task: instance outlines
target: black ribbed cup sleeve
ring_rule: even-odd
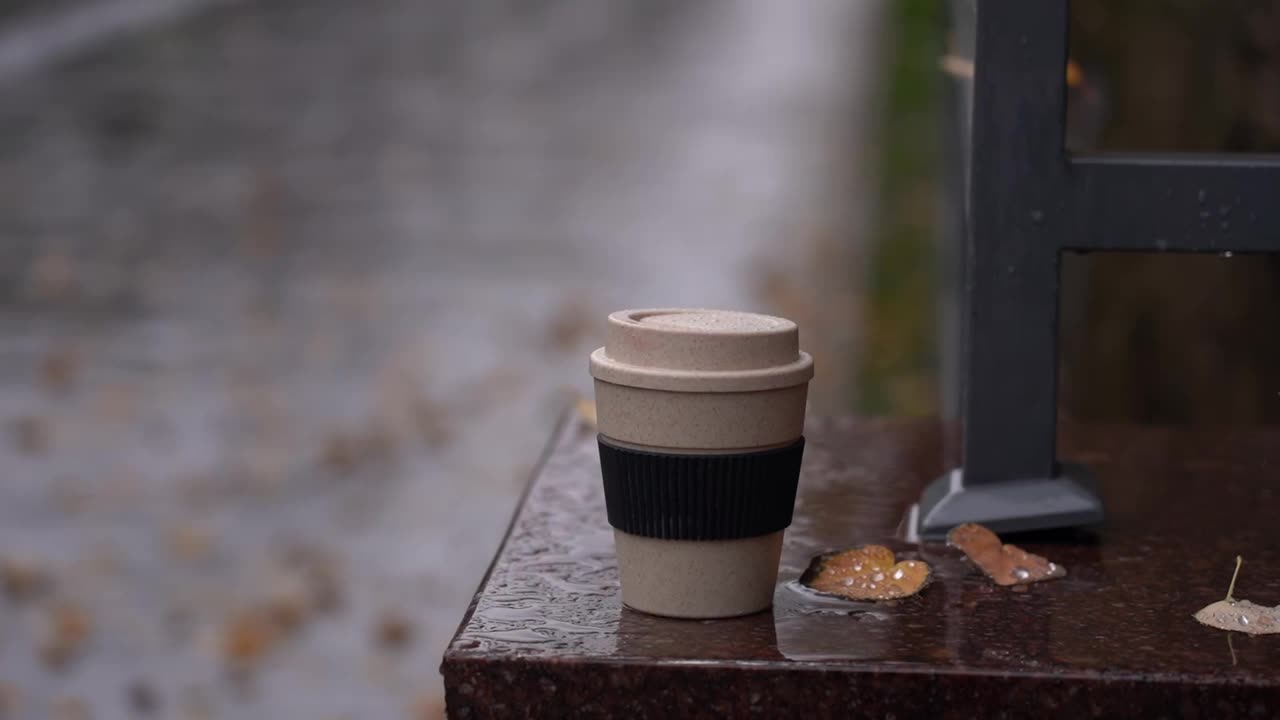
[[[791,523],[804,444],[804,437],[786,447],[738,454],[689,455],[639,451],[611,444],[601,435],[598,439],[608,519],[612,526],[629,534],[666,539],[697,540],[720,540],[759,536],[785,529]]]

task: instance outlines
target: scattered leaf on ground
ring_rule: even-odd
[[[46,636],[41,647],[41,655],[48,667],[55,669],[61,669],[80,652],[92,629],[92,623],[87,613],[77,605],[64,603],[53,607],[48,613]]]
[[[335,559],[325,549],[309,544],[298,544],[287,548],[281,560],[285,569],[280,579],[288,578],[287,582],[298,581],[303,589],[307,611],[317,613],[329,613],[341,607],[343,599],[343,591],[339,566]]]
[[[266,600],[262,605],[262,610],[282,637],[291,635],[301,628],[315,613],[320,612],[326,599],[321,597],[313,578],[306,569],[294,567],[281,570],[271,581]]]
[[[322,463],[338,473],[348,473],[367,463],[389,459],[396,449],[396,439],[387,429],[374,422],[366,428],[352,432],[341,431],[335,432],[326,439],[322,454]]]
[[[57,301],[66,300],[77,295],[79,290],[79,274],[74,262],[70,256],[61,250],[52,250],[43,253],[32,262],[27,275],[25,293],[27,297],[41,301]]]
[[[375,637],[378,647],[388,651],[400,651],[406,648],[413,640],[413,627],[409,620],[399,613],[392,611],[387,611],[379,618],[375,630]]]
[[[1066,569],[1040,556],[1028,552],[1014,545],[1002,544],[998,536],[986,527],[971,522],[953,528],[947,535],[948,544],[958,548],[999,586],[1014,586],[1060,578],[1066,576]]]
[[[590,303],[579,297],[571,297],[562,301],[554,311],[547,330],[548,344],[553,348],[566,351],[574,350],[591,331],[597,319],[591,310]]]
[[[157,711],[159,703],[156,691],[146,682],[142,680],[136,680],[127,687],[127,696],[128,706],[135,715],[150,715]]]
[[[575,409],[579,417],[593,427],[597,426],[597,417],[596,406],[594,401],[584,398],[580,398],[576,403]]]
[[[1221,630],[1242,632],[1250,634],[1271,634],[1280,633],[1280,606],[1270,607],[1255,604],[1247,600],[1238,600],[1233,597],[1234,586],[1243,560],[1237,555],[1235,570],[1225,599],[1213,603],[1203,608],[1194,615],[1195,619],[1204,624]]]
[[[127,423],[136,421],[139,414],[139,390],[133,386],[121,384],[97,385],[93,388],[89,403],[91,413],[97,418],[106,422],[117,423]]]
[[[8,599],[15,604],[28,601],[42,594],[52,584],[49,575],[42,567],[33,561],[9,557],[0,557],[0,587]]]
[[[1223,630],[1244,632],[1250,634],[1271,634],[1280,633],[1280,606],[1270,607],[1255,604],[1247,600],[1220,600],[1209,605],[1197,612],[1193,617],[1203,624]]]
[[[51,720],[90,720],[91,717],[88,706],[83,700],[73,697],[59,698],[53,705]]]
[[[414,399],[412,407],[412,417],[418,433],[423,443],[430,448],[440,448],[451,442],[454,436],[453,428],[446,408],[438,402],[426,396],[420,396]]]
[[[79,355],[73,348],[67,347],[51,349],[43,357],[40,364],[40,376],[45,386],[56,391],[65,391],[73,385],[78,374],[79,366]]]
[[[29,455],[41,454],[47,450],[50,444],[51,432],[48,422],[42,418],[34,416],[23,416],[13,420],[13,437],[18,450]]]
[[[207,530],[200,526],[192,524],[182,524],[172,529],[169,534],[170,544],[175,555],[182,560],[190,562],[202,560],[209,556],[211,547],[211,539]]]
[[[322,454],[323,463],[330,468],[339,472],[347,472],[353,469],[358,459],[358,450],[356,440],[351,434],[343,432],[335,432],[326,439]]]
[[[276,626],[264,613],[254,610],[238,612],[228,620],[223,629],[221,650],[224,662],[234,670],[245,670],[254,666],[274,648],[279,638]]]
[[[421,696],[411,705],[410,714],[412,720],[442,720],[445,716],[445,699],[441,694],[434,693]]]
[[[337,577],[332,565],[323,554],[309,550],[298,550],[296,556],[286,558],[286,566],[273,577],[263,598],[230,617],[223,628],[221,650],[224,661],[232,670],[243,672],[251,669],[277,646],[295,634],[317,614],[333,610],[341,603]]]
[[[815,591],[855,600],[892,600],[911,596],[920,591],[930,579],[930,569],[927,563],[917,560],[897,561],[894,552],[885,546],[869,545],[842,551],[815,556],[799,582]]]
[[[17,690],[12,686],[6,683],[0,682],[0,720],[7,720],[18,717],[18,708],[19,702]]]

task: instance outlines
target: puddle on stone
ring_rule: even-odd
[[[880,621],[889,619],[892,602],[861,601],[849,600],[835,597],[813,590],[805,586],[797,579],[782,584],[780,592],[791,595],[795,604],[786,603],[787,608],[800,615],[825,615],[856,616],[860,619]]]

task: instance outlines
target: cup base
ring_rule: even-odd
[[[630,610],[652,616],[675,620],[684,620],[692,622],[701,620],[724,619],[731,619],[741,617],[745,617],[766,612],[772,609],[772,603],[766,607],[739,614],[731,615],[698,616],[672,615],[634,607],[624,601],[623,606]]]
[[[748,538],[708,541],[674,540],[638,536],[614,529],[624,605],[638,611],[669,618],[698,619],[729,618],[761,612],[771,607],[776,583],[784,531]]]

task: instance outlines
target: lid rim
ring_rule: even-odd
[[[644,308],[615,311],[609,315],[608,319],[611,324],[665,334],[688,335],[697,336],[701,335],[751,337],[763,337],[785,335],[798,331],[798,325],[792,320],[776,316],[738,311],[727,311],[708,308],[668,308]],[[776,327],[744,329],[725,329],[710,327],[701,328],[684,326],[675,324],[647,325],[642,321],[647,318],[661,315],[698,314],[709,314],[722,313],[740,315],[755,315],[780,322]]]
[[[677,392],[701,392],[716,393],[749,392],[789,388],[809,382],[814,375],[813,358],[808,352],[799,351],[796,361],[784,365],[738,370],[697,370],[647,367],[623,363],[608,356],[606,347],[600,347],[590,355],[590,373],[597,380],[623,386]]]

